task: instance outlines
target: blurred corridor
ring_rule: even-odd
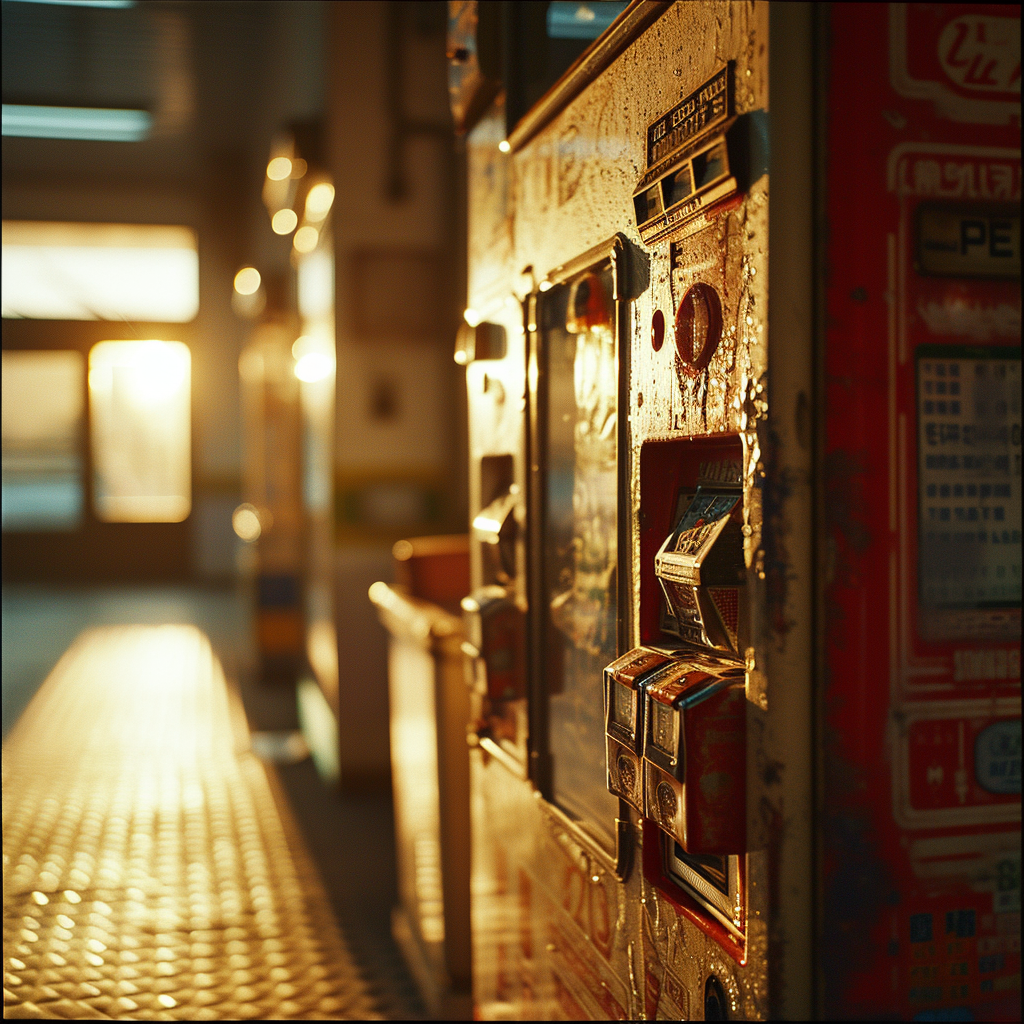
[[[130,938],[149,926],[108,895],[106,972],[88,994],[89,952],[48,931],[20,955],[33,892],[54,892],[46,913],[77,917],[101,883],[83,879],[80,911],[56,905],[77,852],[108,872],[104,885],[144,891],[145,913],[156,912],[157,891],[124,880],[143,834],[167,844],[175,828],[173,786],[156,803],[123,787],[171,759],[186,774],[198,769],[186,744],[172,757],[173,735],[156,751],[151,730],[206,726],[219,688],[234,695],[231,729],[241,762],[216,757],[195,786],[252,804],[259,821],[280,819],[289,853],[271,843],[264,855],[288,861],[311,914],[310,928],[332,935],[320,962],[342,964],[340,987],[319,1003],[306,975],[300,1004],[278,998],[283,1015],[420,1017],[425,1011],[392,936],[391,913],[398,901],[390,772],[385,634],[365,594],[373,581],[391,578],[391,544],[404,535],[459,530],[464,513],[456,373],[450,353],[459,307],[452,138],[446,90],[445,3],[119,2],[30,3],[3,2],[3,668],[5,932],[7,1016],[91,1013],[257,1016],[272,1012],[269,989],[247,1000],[220,974],[199,1003],[181,996],[185,954],[175,943],[175,1007],[137,980],[127,1000]],[[143,626],[198,628],[224,670],[205,679],[151,651],[114,681],[119,634],[89,631]],[[244,873],[207,891],[219,928],[258,882]],[[188,900],[193,878],[154,860],[148,877],[165,899]],[[396,317],[383,282],[403,279],[410,305]],[[25,718],[32,697],[70,649],[78,668],[58,672]],[[203,842],[208,870],[226,819],[217,818]],[[62,977],[48,977],[34,955],[65,958]],[[103,750],[67,755],[89,728]],[[124,730],[137,733],[134,746],[112,740]],[[172,633],[187,648],[200,634]]]

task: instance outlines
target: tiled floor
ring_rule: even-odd
[[[43,692],[4,750],[5,955],[15,958],[4,967],[23,985],[11,984],[7,1017],[40,1008],[45,1014],[76,1013],[177,1017],[248,1016],[250,1008],[286,1016],[365,1015],[372,1005],[390,1019],[423,1018],[423,1010],[390,937],[389,916],[396,897],[390,800],[383,793],[344,798],[324,788],[308,758],[267,773],[247,748],[241,709],[225,699],[214,716],[222,724],[219,760],[211,760],[210,736],[196,738],[194,713],[175,712],[152,698],[170,687],[135,681],[115,699],[109,664],[102,684],[75,710]],[[258,729],[290,729],[295,725],[294,693],[252,682],[247,610],[238,595],[188,591],[118,591],[60,594],[4,588],[4,732],[77,631],[96,622],[194,622],[204,628],[221,658],[239,675],[250,724]],[[75,723],[58,744],[25,741],[26,730],[69,718]],[[191,753],[172,768],[159,751],[181,747],[183,721],[192,721]],[[81,922],[91,930],[76,962],[60,946]],[[300,844],[287,840],[293,814],[320,871],[310,871]],[[318,873],[328,893],[288,903],[296,885],[318,887]],[[321,937],[331,934],[329,905],[346,935],[333,946]],[[280,934],[251,931],[271,911]],[[315,979],[307,970],[319,954],[329,973]],[[139,715],[150,722],[147,744],[140,745]],[[125,758],[152,766],[124,774]],[[36,963],[34,951],[66,960]],[[138,979],[152,975],[161,986],[146,988]],[[214,965],[219,940],[228,961]],[[88,946],[89,940],[116,952],[116,957]],[[91,731],[91,748],[86,722],[107,722]],[[110,664],[113,648],[102,654],[93,657]],[[188,810],[188,795],[206,811]],[[92,633],[94,643],[117,634],[107,633]],[[9,769],[18,760],[33,767]]]

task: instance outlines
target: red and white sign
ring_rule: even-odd
[[[891,4],[890,9],[891,84],[897,93],[904,97],[933,100],[938,115],[956,121],[989,124],[1019,123],[1021,81],[1019,8],[1009,5],[976,5],[967,13],[955,10],[953,5],[931,4]]]

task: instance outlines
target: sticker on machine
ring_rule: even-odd
[[[894,3],[890,5],[890,79],[895,92],[912,99],[928,99],[933,102],[936,115],[959,122],[1007,125],[1020,116],[1020,17],[1016,17],[996,16],[971,5]]]
[[[897,821],[905,828],[930,828],[1019,822],[1021,813],[1021,724],[1019,699],[1002,698],[990,701],[917,702],[896,710],[893,716],[891,737],[894,745],[894,810]]]

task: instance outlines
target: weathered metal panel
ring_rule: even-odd
[[[774,823],[787,815],[778,792],[766,792],[763,718],[773,639],[789,611],[783,594],[774,617],[757,610],[772,570],[764,566],[761,501],[766,439],[768,338],[768,194],[766,165],[719,200],[690,212],[651,246],[642,243],[632,196],[648,166],[648,130],[716,76],[730,75],[734,116],[756,115],[742,124],[764,128],[768,97],[768,24],[765,4],[673,4],[592,80],[539,128],[511,136],[512,151],[502,154],[502,113],[497,107],[469,134],[470,318],[505,323],[510,343],[505,359],[469,362],[471,514],[492,500],[484,484],[490,456],[512,455],[524,527],[538,531],[525,502],[538,446],[535,396],[545,385],[545,293],[610,258],[617,278],[620,445],[619,652],[644,642],[645,620],[657,617],[643,579],[645,504],[677,500],[654,481],[662,464],[726,458],[736,464],[742,481],[742,514],[750,637],[736,664],[747,669],[751,743],[750,832],[759,840],[737,858],[744,884],[744,930],[737,940],[662,879],[662,839],[636,812],[607,823],[617,848],[551,803],[548,716],[531,707],[527,763],[518,768],[512,744],[497,744],[482,701],[472,771],[475,1012],[482,1018],[701,1018],[707,989],[731,1016],[768,1016],[769,841]],[[711,286],[720,298],[721,338],[705,368],[692,373],[673,341],[675,313],[692,284]],[[533,673],[529,699],[536,705],[551,682],[542,658]],[[520,574],[506,586],[510,598],[522,603],[538,593]],[[485,585],[485,557],[476,553],[473,586]],[[652,345],[656,312],[669,327]],[[661,455],[644,456],[652,442],[669,443]],[[493,400],[494,381],[502,383],[504,405]],[[783,520],[790,513],[779,499],[774,513]]]

